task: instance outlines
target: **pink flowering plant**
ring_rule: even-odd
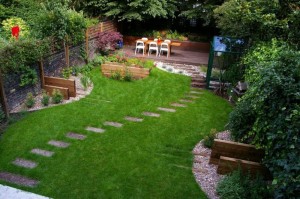
[[[123,41],[123,35],[118,32],[114,32],[112,31],[110,32],[103,32],[99,33],[97,41],[97,46],[100,51],[105,52],[112,50],[115,50],[118,45],[118,42]]]

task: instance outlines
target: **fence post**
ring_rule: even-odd
[[[1,103],[3,107],[2,107],[4,112],[6,116],[7,119],[9,116],[9,112],[8,108],[7,101],[4,88],[3,81],[2,73],[0,71],[0,97]]]
[[[66,37],[66,41],[64,41],[65,46],[64,44],[65,48],[65,56],[66,66],[69,67],[70,66],[69,59],[69,48],[68,41],[68,37]]]
[[[87,64],[89,60],[89,30],[87,27],[85,34],[85,45],[86,59]]]
[[[103,32],[103,22],[101,22],[100,25],[100,32]]]
[[[44,73],[43,60],[41,59],[39,63],[40,75],[41,83],[41,87],[44,88],[45,84]]]

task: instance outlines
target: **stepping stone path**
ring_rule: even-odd
[[[186,107],[186,105],[184,104],[176,103],[172,103],[171,106],[178,107]]]
[[[176,112],[176,110],[174,109],[168,108],[158,107],[158,110],[168,112]]]
[[[135,122],[141,122],[144,120],[141,118],[139,118],[127,116],[126,115],[125,120]]]
[[[16,158],[12,163],[17,166],[18,166],[31,169],[35,168],[37,165],[37,163],[33,161],[28,160],[20,158]]]
[[[190,103],[194,102],[192,101],[194,100],[182,99],[178,101],[183,102]]]
[[[39,181],[32,179],[19,175],[7,172],[0,172],[0,179],[7,182],[28,187],[36,187],[39,183]]]
[[[33,149],[32,148],[31,153],[39,155],[46,157],[51,157],[54,153],[55,152],[39,149],[35,148],[37,149]]]
[[[143,112],[142,114],[146,116],[155,117],[160,117],[160,114],[151,112]]]
[[[71,132],[70,132],[66,134],[66,137],[73,139],[79,140],[83,140],[87,137],[84,135]]]
[[[95,133],[103,133],[106,131],[104,129],[92,127],[87,127],[86,129],[87,131],[91,131]]]
[[[108,121],[104,122],[104,125],[108,126],[112,126],[118,128],[122,127],[123,125],[123,124],[116,122],[115,122]]]
[[[52,140],[48,142],[48,144],[59,148],[65,148],[69,147],[70,144],[62,141],[60,141]]]

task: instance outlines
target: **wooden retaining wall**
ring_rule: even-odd
[[[110,77],[113,72],[119,71],[123,77],[125,74],[126,70],[128,70],[128,72],[132,74],[134,80],[135,79],[139,79],[143,78],[148,77],[150,73],[150,69],[145,68],[131,67],[127,67],[126,65],[118,63],[104,63],[106,64],[102,64],[101,67],[102,74],[107,77]]]
[[[215,139],[213,145],[209,163],[212,164],[218,165],[217,173],[222,174],[226,174],[231,172],[240,168],[242,172],[246,173],[249,172],[254,178],[258,172],[267,179],[269,179],[272,177],[266,167],[261,164],[262,159],[264,156],[264,151],[256,148],[252,145],[223,140]]]
[[[54,89],[56,89],[60,90],[64,95],[64,99],[69,99],[69,97],[76,97],[76,87],[75,80],[66,79],[53,77],[49,77],[45,76],[44,79],[44,88],[51,96]]]

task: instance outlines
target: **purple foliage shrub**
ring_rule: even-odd
[[[114,32],[110,31],[112,32],[103,32],[99,33],[97,41],[97,47],[102,51],[115,50],[119,41],[123,41],[123,35],[118,32]]]

